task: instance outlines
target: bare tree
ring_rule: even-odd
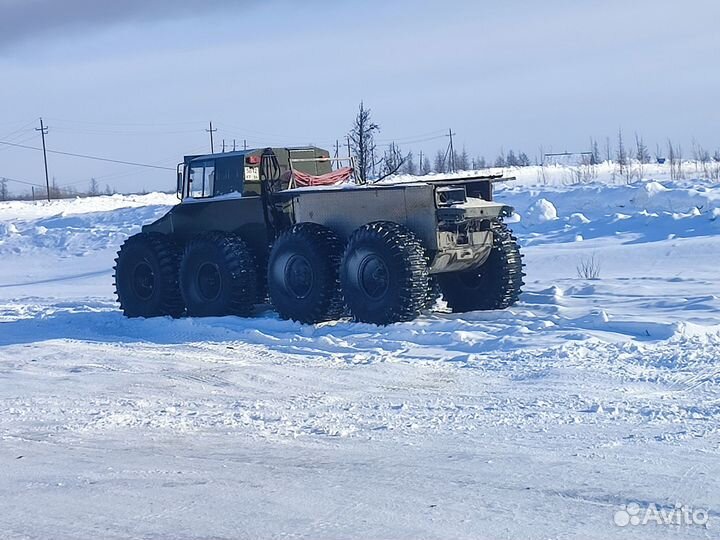
[[[0,200],[5,201],[8,199],[9,193],[7,186],[7,179],[5,178],[0,178]]]
[[[374,135],[381,130],[379,125],[373,122],[371,116],[371,110],[365,107],[363,102],[361,101],[353,126],[349,134],[351,148],[356,158],[357,175],[362,183],[366,183],[374,164],[373,156],[375,151]]]
[[[711,171],[710,176],[712,179],[716,180],[720,179],[720,150],[716,150],[713,155],[712,162],[709,166]]]
[[[675,149],[676,163],[676,179],[684,179],[683,162],[683,151],[682,147],[678,144]]]
[[[642,179],[644,176],[644,165],[645,165],[651,162],[651,157],[647,147],[644,142],[642,137],[636,132],[635,135],[635,143],[636,147],[635,152],[635,159],[637,162],[637,175],[638,179]]]
[[[93,177],[91,179],[88,194],[91,196],[96,196],[100,194],[98,181]]]
[[[393,142],[388,147],[383,156],[381,170],[381,179],[394,174],[401,170],[407,159],[403,155],[398,145]]]
[[[576,268],[578,276],[583,279],[595,280],[599,279],[601,267],[600,262],[596,257],[594,253],[589,257],[582,257]]]
[[[606,161],[610,162],[612,158],[611,153],[611,147],[610,138],[606,137],[605,143],[605,147]]]
[[[57,199],[62,198],[62,193],[60,189],[57,184],[56,179],[54,176],[52,179],[52,183],[50,187],[50,192],[52,200],[53,199]]]
[[[695,161],[696,171],[700,169],[704,178],[711,178],[711,168],[710,166],[712,159],[710,155],[710,152],[694,141],[693,142],[693,148]]]
[[[669,138],[668,140],[668,153],[667,160],[669,164],[671,180],[677,180],[683,178],[682,157],[682,149],[679,145],[675,146]]]
[[[668,140],[667,144],[668,148],[667,163],[669,164],[670,170],[670,176],[671,180],[675,180],[675,174],[674,163],[675,159],[674,146],[670,138]]]

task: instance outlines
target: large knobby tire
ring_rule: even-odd
[[[308,324],[340,318],[343,314],[344,309],[339,280],[339,266],[342,253],[342,243],[332,231],[320,225],[312,223],[301,223],[295,225],[278,238],[270,253],[267,278],[269,294],[272,304],[282,318],[289,319]]]
[[[414,234],[404,226],[390,222],[375,222],[360,227],[350,238],[341,263],[341,282],[345,302],[357,321],[383,325],[415,319],[428,302],[429,279],[427,262],[422,244]]]
[[[255,250],[254,253],[256,264],[256,295],[255,304],[266,304],[268,301],[268,294],[267,273],[268,261],[270,246],[268,246],[266,250],[261,253]]]
[[[257,280],[255,259],[252,252],[239,236],[233,233],[211,232],[198,235],[187,244],[180,267],[180,288],[187,307],[188,315],[199,317],[232,315],[245,316],[250,315],[257,297]]]
[[[114,276],[117,298],[124,315],[128,317],[150,317],[165,316],[180,317],[185,310],[179,287],[178,274],[181,252],[178,246],[170,238],[158,233],[139,233],[129,238],[123,243],[115,261]]]
[[[519,246],[510,229],[503,222],[493,221],[490,228],[493,234],[493,247],[487,260],[480,267],[462,272],[442,273],[437,276],[445,300],[453,312],[465,312],[477,310],[496,310],[508,308],[517,302],[523,285],[523,264]]]

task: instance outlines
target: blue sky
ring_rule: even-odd
[[[0,0],[0,103],[0,140],[39,144],[33,123],[42,115],[49,125],[48,148],[172,166],[185,154],[209,150],[206,122],[213,119],[218,129],[215,140],[247,139],[252,146],[314,143],[326,147],[347,133],[359,100],[364,100],[381,126],[380,141],[399,140],[406,150],[433,152],[447,143],[440,133],[450,127],[472,155],[496,156],[501,148],[522,150],[533,156],[544,151],[586,150],[590,135],[603,140],[623,128],[629,140],[637,130],[653,150],[669,136],[683,145],[688,155],[693,138],[710,149],[720,148],[718,95],[720,86],[716,57],[720,49],[720,5],[711,1],[513,1],[378,2],[175,0],[104,2],[85,0]],[[83,189],[92,175],[122,191],[172,189],[174,173],[50,155],[50,171],[60,185],[72,183]],[[44,174],[38,151],[0,147],[0,176],[41,182]]]

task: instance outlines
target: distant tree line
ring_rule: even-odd
[[[374,138],[382,129],[372,118],[371,110],[362,101],[347,137],[350,148],[354,156],[357,175],[362,181],[376,180],[398,173],[416,175],[496,168],[526,167],[531,165],[544,166],[545,153],[541,147],[532,161],[527,153],[518,149],[501,150],[493,160],[481,155],[471,156],[465,147],[459,150],[450,145],[437,150],[432,156],[421,152],[416,154],[411,150],[404,151],[399,144],[392,142],[381,152]],[[606,161],[614,166],[614,175],[629,182],[634,178],[642,178],[647,164],[660,163],[668,167],[671,179],[683,179],[687,173],[686,167],[694,167],[693,174],[699,174],[706,178],[720,179],[720,149],[712,151],[693,140],[690,154],[684,154],[683,148],[668,138],[664,144],[657,144],[653,156],[640,133],[635,133],[631,143],[620,128],[614,138],[606,137],[601,141],[593,137],[589,138],[589,148],[575,153],[590,156],[589,162],[581,162],[575,167],[569,167],[578,182],[597,177],[595,166]],[[80,189],[74,185],[59,186],[54,178],[50,187],[50,198],[59,199],[115,194],[115,190],[109,184],[102,189],[95,177],[89,180],[86,189]],[[12,180],[0,177],[0,201],[11,200],[47,199],[46,188],[40,186],[21,192],[11,192]]]
[[[411,150],[404,151],[395,143],[390,143],[383,155],[379,157],[374,137],[380,130],[380,125],[371,120],[371,112],[362,102],[353,129],[350,134],[351,148],[356,156],[359,176],[364,180],[396,172],[415,175],[423,175],[431,173],[445,173],[467,170],[478,170],[494,167],[498,168],[525,167],[532,165],[544,165],[544,152],[542,146],[533,161],[525,151],[511,149],[506,152],[502,149],[494,159],[487,159],[483,156],[471,157],[464,146],[460,151],[453,148],[438,149],[431,157],[424,153],[416,154]],[[615,175],[628,181],[635,177],[642,177],[646,166],[652,163],[664,164],[669,167],[671,179],[684,178],[688,161],[695,163],[695,173],[701,173],[708,178],[720,179],[720,150],[710,151],[694,141],[692,145],[692,156],[686,160],[681,146],[668,139],[665,145],[657,145],[654,156],[650,151],[642,136],[636,132],[630,143],[620,128],[615,138],[606,137],[602,145],[599,140],[591,137],[589,149],[578,149],[577,155],[590,156],[589,162],[578,163],[578,176],[586,179],[595,176],[594,169],[585,169],[607,161],[615,166]]]
[[[91,178],[88,182],[86,189],[81,189],[76,185],[59,186],[55,177],[50,185],[50,199],[65,199],[81,197],[88,197],[104,195],[112,195],[116,193],[115,189],[108,184],[102,189],[95,178]],[[47,189],[43,186],[37,186],[21,192],[11,192],[9,188],[10,180],[5,178],[0,177],[0,201],[13,200],[47,200]]]

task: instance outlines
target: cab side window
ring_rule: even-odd
[[[193,198],[204,198],[213,196],[214,192],[215,174],[215,169],[213,161],[192,163],[189,169],[190,189],[190,196]]]
[[[220,195],[234,193],[243,193],[243,171],[244,157],[222,157],[216,161],[214,189],[215,187],[215,195]]]

